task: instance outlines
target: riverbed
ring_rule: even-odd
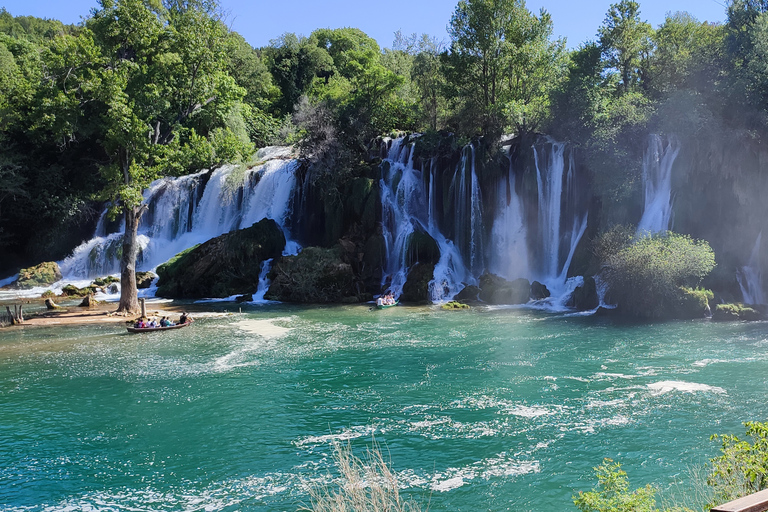
[[[650,482],[660,488],[664,500],[687,489],[690,474],[718,452],[717,443],[709,440],[714,433],[743,433],[743,421],[768,419],[768,324],[699,321],[628,325],[590,316],[546,313],[516,308],[481,308],[445,312],[436,307],[398,307],[380,311],[364,306],[328,307],[246,306],[237,313],[202,316],[189,328],[163,333],[128,335],[121,325],[53,326],[0,330],[0,509],[15,511],[96,510],[242,511],[292,511],[307,503],[307,486],[332,481],[336,474],[332,456],[334,442],[348,443],[358,456],[376,441],[399,477],[404,493],[432,511],[529,511],[574,510],[570,496],[595,485],[593,469],[605,456],[621,462],[635,488]]]

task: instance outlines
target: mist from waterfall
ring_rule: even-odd
[[[758,235],[749,260],[747,264],[740,269],[736,274],[737,278],[743,297],[744,304],[766,304],[766,301],[760,264],[760,254],[762,231]]]
[[[673,219],[673,198],[671,181],[673,165],[681,149],[679,141],[676,136],[670,135],[665,143],[665,139],[655,133],[649,136],[648,145],[643,160],[644,204],[643,214],[637,228],[637,233],[656,233],[670,230]]]
[[[297,160],[287,159],[281,149],[259,153],[260,159],[278,156],[248,170],[229,164],[211,172],[205,171],[177,178],[163,178],[152,183],[144,193],[144,202],[148,206],[139,226],[139,253],[137,259],[137,270],[152,269],[182,251],[233,230],[245,228],[264,218],[273,219],[282,227],[287,240],[285,254],[296,254],[300,248],[286,228],[296,183]],[[119,273],[122,248],[123,225],[117,232],[107,233],[106,217],[102,215],[94,238],[80,245],[60,265],[65,279],[83,279]]]

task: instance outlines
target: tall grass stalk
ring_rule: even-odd
[[[421,507],[411,499],[404,499],[400,494],[399,481],[390,464],[384,460],[380,447],[375,443],[367,449],[364,460],[353,455],[350,444],[334,443],[334,460],[340,474],[333,483],[313,485],[309,490],[311,506],[302,510],[313,512],[421,512]]]

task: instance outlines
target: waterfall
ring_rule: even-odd
[[[465,265],[460,246],[445,236],[440,229],[436,187],[439,179],[438,171],[430,161],[427,174],[413,167],[413,145],[405,145],[403,137],[386,142],[390,145],[384,160],[380,184],[382,209],[382,230],[385,243],[386,256],[381,287],[387,288],[397,297],[401,296],[411,262],[409,258],[409,244],[415,232],[427,233],[436,243],[440,252],[440,257],[429,285],[431,299],[435,302],[440,302],[451,298],[461,290],[463,281],[475,282]],[[454,218],[457,225],[467,226],[468,232],[467,246],[471,246],[473,239],[476,245],[468,250],[470,255],[474,254],[478,262],[482,260],[482,244],[478,241],[483,231],[477,227],[481,224],[479,186],[474,170],[474,151],[471,160],[464,158],[454,174],[454,198],[461,204],[467,204],[476,211],[469,214],[457,204]],[[466,188],[458,192],[469,180],[469,191],[477,198],[465,201]],[[425,181],[429,181],[429,187],[425,187]]]
[[[232,165],[226,165],[212,172],[204,171],[178,178],[163,178],[152,183],[144,193],[144,203],[148,206],[139,226],[139,254],[137,258],[137,270],[152,269],[182,251],[232,230],[246,228],[264,218],[272,218],[282,227],[287,240],[285,254],[296,254],[301,247],[292,238],[287,228],[291,202],[296,186],[297,160],[285,159],[288,154],[283,147],[259,152],[258,157],[265,161],[248,170]],[[60,264],[65,279],[91,278],[119,272],[122,247],[122,232],[107,234],[103,217],[99,224],[94,238],[82,244]]]
[[[760,232],[757,238],[747,265],[741,268],[737,273],[737,279],[743,295],[743,301],[747,304],[766,304],[759,257],[760,255],[761,240],[762,232]]]
[[[483,189],[477,174],[475,148],[470,144],[463,149],[458,163],[451,169],[439,169],[435,159],[424,162],[423,169],[414,168],[413,145],[406,144],[404,137],[387,141],[388,147],[383,157],[381,182],[382,226],[386,252],[382,286],[400,297],[411,263],[408,245],[415,233],[427,233],[435,242],[441,252],[428,289],[433,303],[452,299],[466,284],[476,284],[483,272],[490,271],[510,280],[522,277],[535,278],[544,282],[559,300],[575,287],[576,282],[567,283],[567,274],[577,246],[587,228],[585,189],[579,182],[574,156],[567,144],[551,141],[533,147],[538,192],[534,199],[518,196],[516,180],[526,169],[515,170],[510,156],[509,168],[491,188]],[[526,215],[526,200],[535,205],[530,219]],[[489,193],[489,200],[483,197],[484,192]]]
[[[554,296],[560,293],[566,293],[570,287],[566,285],[568,271],[576,249],[587,227],[588,213],[578,187],[574,154],[569,150],[566,163],[566,144],[550,140],[543,148],[533,147],[538,191],[538,207],[537,212],[538,238],[535,242],[538,263],[535,273],[536,277],[548,287]]]
[[[523,201],[516,192],[515,181],[515,174],[510,157],[508,173],[506,177],[499,180],[497,188],[497,201],[496,208],[497,216],[494,220],[491,235],[490,260],[490,272],[510,280],[529,275],[529,268],[527,238],[527,230],[524,216]]]
[[[253,295],[253,302],[265,302],[264,296],[268,290],[271,283],[268,277],[268,275],[272,267],[273,259],[263,260],[261,264],[257,291]]]
[[[679,140],[673,135],[668,137],[666,146],[661,136],[652,133],[649,138],[648,145],[643,160],[644,204],[644,210],[637,229],[637,233],[655,233],[670,230],[673,218],[673,199],[671,181],[672,167],[680,150]]]

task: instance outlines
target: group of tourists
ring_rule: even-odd
[[[377,304],[378,306],[382,306],[395,305],[396,301],[393,294],[389,293],[386,294],[381,296],[377,299]]]
[[[185,311],[180,317],[178,322],[175,322],[166,316],[163,316],[159,321],[155,318],[147,319],[146,317],[142,317],[136,320],[134,327],[141,329],[165,327],[169,327],[182,324],[192,321]]]

